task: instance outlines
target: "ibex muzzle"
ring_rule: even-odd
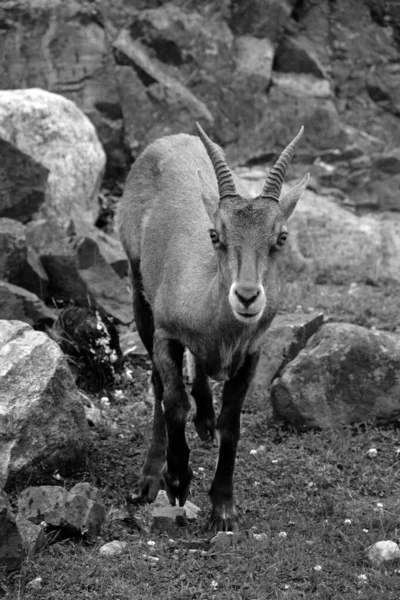
[[[249,386],[255,374],[261,338],[275,315],[279,302],[276,259],[288,236],[287,221],[307,183],[308,175],[284,196],[280,197],[285,173],[303,129],[285,149],[268,176],[260,196],[250,199],[240,180],[232,174],[219,147],[197,125],[199,138],[183,134],[158,139],[147,148],[132,167],[117,216],[122,241],[130,262],[133,288],[133,307],[137,329],[153,361],[152,379],[155,398],[153,437],[142,473],[141,492],[144,499],[154,500],[161,486],[165,486],[170,502],[185,504],[192,476],[185,427],[190,405],[182,377],[183,351],[188,348],[194,358],[194,375],[191,392],[196,404],[195,426],[202,440],[219,435],[219,459],[210,492],[212,504],[211,523],[213,530],[232,530],[238,526],[233,496],[233,472],[240,430],[240,413]],[[216,421],[209,377],[225,381],[220,413]]]

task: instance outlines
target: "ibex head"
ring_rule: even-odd
[[[308,174],[281,199],[281,190],[286,170],[293,155],[295,147],[303,132],[303,126],[292,141],[283,151],[270,173],[259,196],[253,199],[244,198],[237,191],[234,179],[220,147],[213,143],[197,123],[199,136],[205,147],[213,166],[217,180],[220,200],[217,208],[210,198],[203,196],[204,204],[213,226],[210,230],[210,238],[218,257],[219,269],[223,284],[229,291],[228,298],[235,317],[240,321],[250,324],[258,321],[262,315],[266,305],[266,287],[274,281],[275,258],[278,252],[284,245],[288,235],[287,220],[293,211],[300,196],[306,187],[309,178]]]

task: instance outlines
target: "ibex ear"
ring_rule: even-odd
[[[212,223],[214,223],[215,215],[218,209],[219,203],[219,197],[215,189],[214,189],[203,175],[200,169],[197,169],[197,174],[199,179],[200,185],[200,190],[203,202],[207,213]]]
[[[309,180],[309,173],[307,173],[303,179],[287,193],[284,197],[279,200],[279,205],[286,219],[288,219],[292,213],[301,195],[306,188]]]

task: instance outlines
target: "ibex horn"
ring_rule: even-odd
[[[304,131],[304,127],[302,126],[299,132],[296,136],[282,152],[279,158],[271,170],[265,182],[261,195],[261,197],[279,202],[279,199],[284,178],[287,168],[293,156],[295,148]]]
[[[226,162],[221,149],[209,138],[197,121],[196,124],[199,136],[206,150],[211,161],[216,175],[219,191],[220,201],[224,198],[237,196],[236,186],[235,185],[232,174]]]

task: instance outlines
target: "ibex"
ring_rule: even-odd
[[[194,376],[191,391],[196,406],[195,427],[201,439],[216,437],[219,443],[219,456],[210,492],[212,505],[211,526],[213,531],[238,529],[233,494],[233,473],[240,431],[240,415],[246,393],[258,367],[260,340],[276,313],[279,299],[276,259],[288,236],[287,221],[307,184],[309,174],[280,199],[284,176],[303,128],[282,153],[270,173],[259,196],[251,200],[237,177],[230,171],[221,148],[211,140],[197,123],[198,137],[182,134],[161,138],[150,144],[135,162],[129,174],[117,216],[121,238],[130,263],[133,291],[133,309],[138,332],[152,360],[152,380],[155,402],[152,439],[142,471],[140,486],[143,499],[152,502],[163,484],[172,506],[178,501],[182,507],[187,498],[192,477],[185,431],[190,405],[182,374],[184,352],[186,347],[194,357]],[[220,414],[216,420],[208,377],[224,381]]]

